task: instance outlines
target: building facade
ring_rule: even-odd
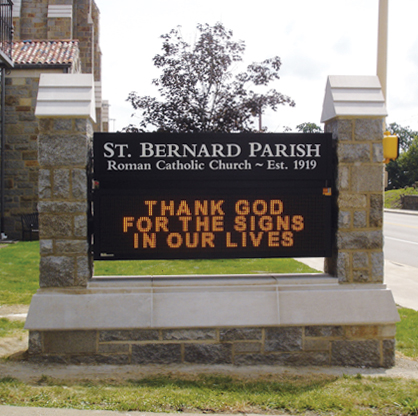
[[[101,100],[101,53],[99,43],[99,22],[100,12],[94,0],[14,0],[13,13],[14,38],[12,55],[15,66],[6,72],[5,83],[5,105],[4,140],[5,144],[4,157],[4,233],[8,239],[22,239],[21,215],[37,211],[38,193],[38,160],[37,139],[39,131],[35,111],[40,74],[45,73],[85,73],[94,75],[96,103],[96,122],[94,126],[95,131],[108,131],[108,105]]]

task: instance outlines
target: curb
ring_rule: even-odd
[[[413,215],[418,215],[418,211],[407,210],[395,209],[386,209],[385,207],[384,212],[400,214]]]

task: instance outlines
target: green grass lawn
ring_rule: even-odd
[[[33,295],[39,287],[39,242],[22,242],[14,244],[9,244],[0,249],[0,305],[5,304],[24,304],[28,305]]]
[[[209,375],[177,376],[159,376],[127,381],[97,381],[69,382],[52,379],[41,375],[36,383],[24,383],[11,378],[0,378],[0,405],[52,407],[84,409],[102,409],[120,411],[227,413],[273,413],[285,412],[304,415],[353,415],[418,415],[418,381],[383,377],[375,378],[358,376],[354,377],[306,374],[299,376],[284,374],[266,376],[256,379]],[[255,273],[266,272],[271,273],[310,272],[310,269],[290,259],[265,259],[261,260],[236,260],[121,262],[96,262],[96,269],[101,274],[144,274]],[[0,303],[28,303],[38,287],[39,242],[14,244],[0,250]],[[402,307],[399,311],[402,320],[397,326],[397,350],[408,356],[418,359],[418,312]],[[0,322],[0,336],[12,335],[22,331],[23,323],[15,322],[2,318]]]
[[[24,322],[22,321],[13,321],[6,318],[0,318],[0,338],[11,336],[24,333]]]
[[[418,359],[418,313],[417,311],[405,308],[399,308],[399,313],[401,320],[397,325],[396,342],[396,346],[397,350],[401,352],[405,355],[413,358]]]
[[[132,261],[95,261],[94,273],[96,276],[107,275],[171,275],[210,274],[250,274],[273,273],[313,273],[318,272],[304,264],[291,259],[266,258],[268,259],[233,259],[199,260],[154,260]]]
[[[133,275],[165,275],[188,274],[237,274],[278,273],[312,273],[316,271],[303,264],[292,259],[221,259],[217,260],[160,260],[138,261],[95,261],[95,275],[118,275],[122,276]],[[0,304],[29,304],[32,296],[39,287],[39,241],[23,242],[8,245],[0,249]]]
[[[108,410],[124,412],[134,411],[147,412],[174,412],[271,414],[286,412],[305,415],[348,415],[352,416],[365,415],[418,415],[418,381],[386,378],[373,378],[358,376],[350,376],[310,375],[296,376],[284,373],[256,379],[213,375],[197,375],[188,377],[158,376],[124,382],[107,382],[89,381],[68,383],[46,377],[40,377],[37,383],[23,383],[10,378],[0,379],[0,403],[9,405]]]

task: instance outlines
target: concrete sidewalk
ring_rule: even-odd
[[[385,259],[384,266],[384,282],[392,292],[394,297],[395,303],[400,306],[412,309],[418,311],[418,268],[396,263]],[[298,258],[297,260],[317,270],[324,271],[324,258]]]

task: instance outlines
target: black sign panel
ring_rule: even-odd
[[[94,259],[159,259],[267,257],[323,257],[331,254],[331,136],[322,134],[231,134],[227,135],[195,134],[98,134],[94,137]]]
[[[331,134],[179,134],[157,133],[132,134],[110,133],[95,133],[94,140],[95,177],[102,182],[103,187],[113,187],[117,183],[176,180],[181,181],[245,181],[249,180],[298,181],[325,181],[330,178],[331,142]]]

